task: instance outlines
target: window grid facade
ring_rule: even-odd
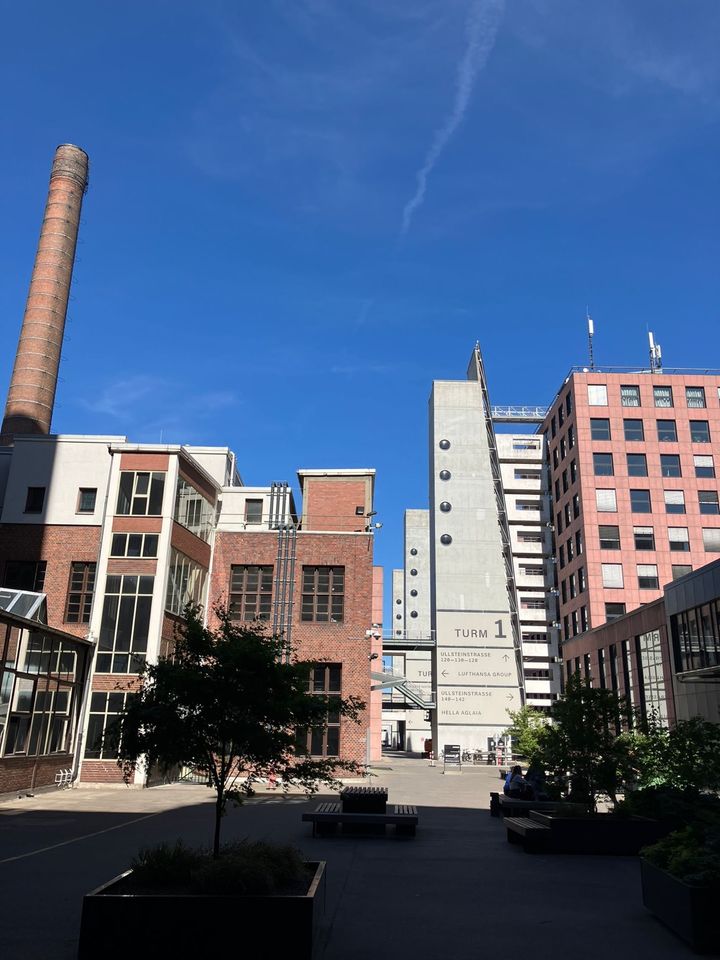
[[[344,617],[344,592],[345,568],[338,566],[304,566],[302,574],[302,606],[301,617],[302,621],[323,622],[342,622]]]
[[[65,622],[80,623],[89,623],[95,582],[96,566],[95,562],[72,562],[71,567],[70,578],[65,616]]]
[[[247,622],[257,620],[266,621],[270,619],[272,609],[273,569],[272,565],[232,565],[231,572],[229,598],[229,611],[231,619],[236,622]]]

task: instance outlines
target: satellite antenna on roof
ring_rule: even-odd
[[[589,364],[590,370],[594,370],[593,340],[594,334],[594,324],[592,318],[590,317],[588,308],[586,305],[586,317],[588,328],[589,354]]]
[[[650,330],[648,333],[650,360],[650,369],[652,373],[658,372],[662,370],[662,355],[661,346],[655,343],[653,334]]]

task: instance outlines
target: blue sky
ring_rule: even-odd
[[[0,304],[8,343],[0,373],[7,384],[29,279],[53,150],[61,142],[77,142],[91,154],[91,187],[86,199],[54,427],[57,432],[124,433],[135,440],[231,445],[247,484],[292,479],[296,467],[377,467],[377,560],[389,569],[401,561],[402,511],[427,501],[427,399],[432,378],[462,378],[475,339],[484,347],[493,402],[549,403],[569,366],[586,360],[585,304],[596,321],[596,360],[609,365],[641,364],[646,358],[646,329],[654,329],[669,366],[718,366],[718,149],[720,145],[720,5],[714,0],[610,0],[592,5],[580,0],[242,0],[49,3],[38,0],[6,7],[0,46],[3,148],[0,152]]]

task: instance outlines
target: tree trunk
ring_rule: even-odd
[[[220,852],[220,839],[221,821],[223,813],[223,803],[224,787],[218,784],[217,791],[217,797],[215,807],[215,823],[213,849],[213,858],[219,858]]]

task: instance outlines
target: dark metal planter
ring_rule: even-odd
[[[307,894],[243,896],[232,895],[132,894],[114,892],[113,888],[133,872],[127,871],[86,895],[83,904],[78,956],[79,960],[126,960],[130,954],[134,960],[157,960],[161,957],[187,958],[207,955],[234,956],[243,945],[249,949],[254,960],[273,960],[285,956],[298,960],[312,960],[314,944],[325,903],[325,861],[307,863],[314,871]]]
[[[548,832],[533,835],[532,841],[546,851],[557,853],[596,854],[628,856],[637,855],[642,848],[657,841],[668,832],[660,822],[642,817],[617,817],[610,814],[595,814],[578,817],[564,817],[559,814],[545,814],[533,811],[530,818],[550,828]]]
[[[658,920],[689,944],[696,952],[720,955],[720,913],[718,909],[718,892],[708,887],[694,887],[680,880],[663,870],[641,859],[641,873],[643,904]]]

